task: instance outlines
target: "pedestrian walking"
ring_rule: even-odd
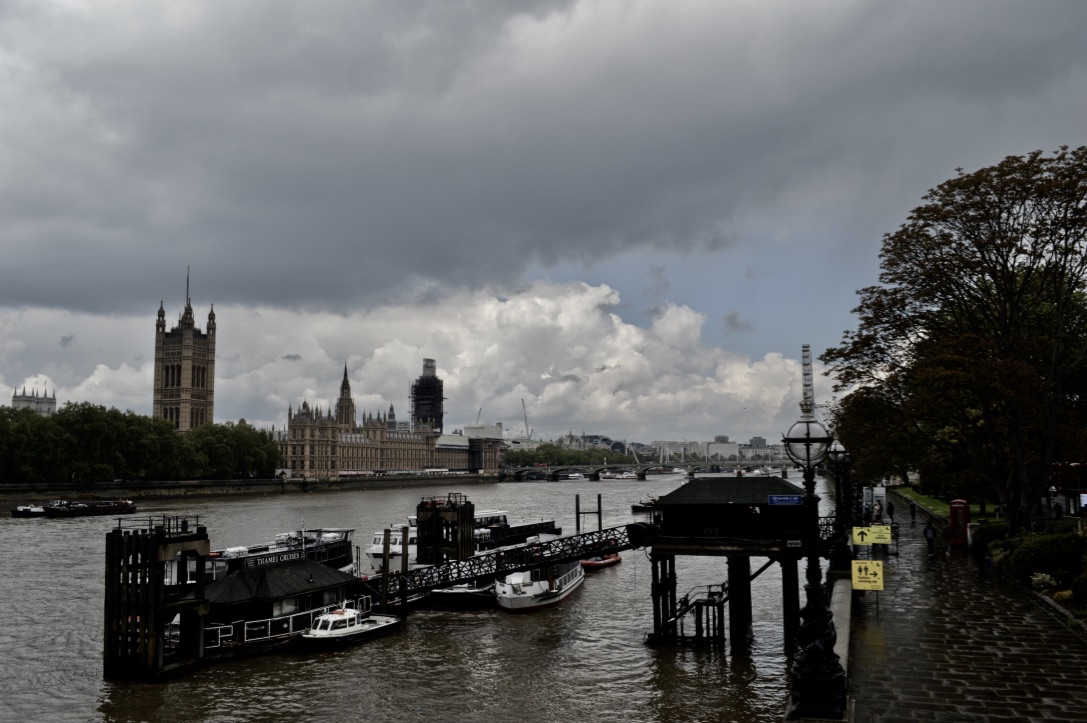
[[[872,524],[873,514],[871,506],[867,504],[865,504],[863,512],[863,522],[866,527]]]
[[[923,533],[928,545],[928,553],[931,558],[935,555],[935,540],[937,535],[937,531],[930,519],[924,528]]]
[[[887,506],[887,514],[889,519],[892,524],[894,523],[894,517],[895,507],[893,501],[889,500]]]
[[[915,501],[911,500],[909,504],[909,508],[911,519],[911,523],[916,522],[917,506]]]
[[[873,519],[876,524],[882,523],[883,511],[883,507],[881,501],[877,500],[874,504],[873,509]]]

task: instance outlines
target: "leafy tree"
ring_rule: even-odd
[[[1087,272],[1087,147],[1063,149],[1048,157],[1037,151],[969,174],[963,173],[932,190],[899,230],[883,238],[881,285],[860,290],[859,327],[845,334],[842,344],[821,356],[839,382],[837,389],[864,389],[864,394],[890,405],[879,411],[897,418],[910,432],[917,459],[931,468],[968,468],[971,484],[993,489],[1007,505],[1012,529],[1019,529],[1048,483],[1049,469],[1072,450],[1081,454],[1083,421],[1082,366],[1087,347],[1087,305],[1083,302]],[[875,420],[863,416],[874,407],[859,404],[844,408],[839,426],[855,436]]]

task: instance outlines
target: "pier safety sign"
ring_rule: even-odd
[[[876,560],[852,560],[852,589],[857,590],[874,590],[879,591],[884,589],[883,578],[883,562]]]
[[[891,544],[892,540],[892,533],[891,526],[887,525],[873,525],[865,527],[853,527],[853,545]]]

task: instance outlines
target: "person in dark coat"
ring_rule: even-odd
[[[937,531],[930,519],[924,528],[923,533],[928,545],[928,553],[930,557],[935,556],[935,540],[937,535]]]
[[[909,509],[911,518],[911,522],[915,522],[917,513],[917,505],[915,501],[911,500],[909,505]]]
[[[887,507],[886,509],[888,518],[892,524],[894,521],[894,517],[895,507],[893,501],[888,501]]]

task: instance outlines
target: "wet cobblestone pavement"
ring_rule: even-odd
[[[980,571],[966,551],[955,548],[950,555],[940,551],[930,560],[921,532],[923,525],[920,516],[915,524],[900,521],[899,555],[876,556],[884,561],[885,588],[881,593],[869,592],[854,606],[851,634],[850,693],[854,701],[854,720],[858,723],[903,723],[907,721],[1003,722],[1016,721],[1087,721],[1087,643],[1034,601],[1029,593],[1012,585],[991,569]]]

